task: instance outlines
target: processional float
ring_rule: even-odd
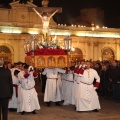
[[[31,63],[37,68],[50,68],[57,67],[59,68],[70,67],[71,62],[70,59],[70,52],[72,41],[72,39],[68,36],[67,35],[64,39],[64,48],[62,49],[61,50],[59,42],[56,38],[56,35],[53,40],[49,40],[49,25],[50,19],[55,13],[60,12],[58,13],[62,12],[62,8],[57,7],[48,7],[49,0],[43,0],[42,3],[43,7],[33,8],[28,8],[29,12],[36,12],[41,19],[42,20],[42,24],[43,28],[42,29],[43,39],[41,40],[37,40],[34,35],[30,36],[31,37],[27,40],[25,40],[24,46],[25,54],[26,52],[25,62],[30,65]],[[49,13],[52,15],[48,16],[48,14]]]

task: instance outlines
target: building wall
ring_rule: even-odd
[[[75,48],[80,48],[83,54],[83,59],[87,60],[91,59],[95,61],[98,60],[102,60],[102,52],[105,48],[109,48],[112,49],[115,55],[115,59],[119,60],[120,58],[119,49],[120,51],[120,44],[119,39],[111,38],[101,38],[85,37],[72,37],[71,35],[72,41],[72,46]],[[15,62],[20,61],[24,62],[25,58],[24,47],[23,49],[24,42],[28,37],[29,39],[31,35],[27,34],[0,34],[0,45],[4,45],[8,47],[11,51],[12,55],[12,61]],[[64,36],[57,36],[57,40],[58,39],[60,40],[60,44],[62,47],[63,43]],[[38,39],[42,37],[39,35],[36,36]]]
[[[31,34],[29,34],[29,32],[32,28],[35,31],[40,31],[34,36],[38,39],[42,39],[41,26],[40,18],[34,13],[30,13],[27,11],[27,7],[31,7],[28,5],[29,6],[22,5],[17,2],[16,1],[13,5],[12,3],[12,9],[0,9],[0,14],[4,15],[1,17],[0,18],[0,45],[4,45],[8,47],[11,51],[12,55],[12,62],[16,62],[20,61],[24,62],[25,60],[25,55],[23,46],[25,40],[30,38]],[[70,36],[72,39],[72,46],[75,48],[80,48],[83,54],[83,59],[87,60],[91,59],[95,61],[96,60],[102,60],[102,53],[105,48],[109,48],[114,52],[115,58],[115,59],[120,60],[120,53],[119,55],[120,47],[120,40],[119,42],[120,36],[120,29],[109,29],[111,28],[106,29],[102,29],[102,28],[98,30],[92,31],[90,27],[83,28],[79,28],[68,26],[56,26],[53,21],[52,24],[54,26],[50,26],[51,35],[53,38],[56,34],[58,40],[60,41],[61,48],[62,47],[64,42],[63,41],[66,35],[70,35]],[[21,29],[21,33],[16,33],[13,31],[17,28]],[[4,33],[2,30],[3,28],[7,30]],[[100,36],[99,37],[95,37],[95,35],[99,35],[100,33]],[[91,35],[92,33],[93,35],[93,36]],[[113,37],[110,36],[114,35],[113,36]],[[117,35],[117,37],[114,36]],[[25,13],[24,11],[25,9]],[[104,33],[104,37],[103,35]]]

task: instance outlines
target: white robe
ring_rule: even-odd
[[[69,71],[68,75],[67,73],[66,76],[66,89],[64,93],[65,94],[64,97],[64,101],[63,105],[67,105],[72,104],[72,93],[74,81],[73,80],[73,71]]]
[[[13,87],[13,92],[12,99],[9,100],[9,103],[8,108],[17,108],[18,106],[18,97],[16,95],[16,89],[17,88]],[[17,77],[15,75],[12,80],[14,82],[12,83],[19,86],[19,81]]]
[[[58,73],[58,85],[60,89],[60,93],[62,96],[62,74],[60,73]]]
[[[61,95],[61,99],[64,100],[65,98],[66,85],[67,81],[66,80],[67,74],[62,74],[62,85],[61,92],[62,90]]]
[[[77,98],[76,111],[90,111],[96,109],[100,109],[100,106],[97,93],[95,90],[96,89],[93,85],[94,77],[96,80],[96,82],[100,82],[100,79],[96,71],[95,70],[90,68],[89,70],[86,69],[83,74],[83,75],[78,76],[81,77],[80,80],[79,86],[77,94],[78,96]]]
[[[76,73],[74,73],[74,81],[72,93],[72,105],[76,105],[76,101],[77,93],[78,83],[77,82],[78,74]]]
[[[30,72],[30,74],[28,78],[24,78],[24,71],[21,71],[19,75],[20,80],[21,84],[20,86],[21,88],[20,87],[19,91],[18,104],[19,102],[17,112],[21,112],[23,111],[28,112],[32,112],[34,110],[39,110],[40,108],[39,102],[38,99],[37,93],[34,87],[35,85],[34,77],[33,76],[33,72]]]
[[[54,102],[61,101],[61,96],[59,83],[57,79],[58,79],[58,71],[60,73],[64,73],[67,71],[62,69],[56,68],[45,68],[42,74],[45,75],[46,75],[47,78],[45,91],[44,98],[44,102],[50,102],[50,101]]]

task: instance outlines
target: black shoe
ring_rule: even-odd
[[[35,109],[34,111],[32,111],[33,114],[37,114],[36,113]]]
[[[47,105],[49,108],[51,103],[49,101],[48,103],[47,101]]]
[[[21,112],[21,115],[24,115],[25,113],[25,111]]]
[[[93,112],[99,112],[99,110],[95,109],[94,108]]]
[[[62,105],[58,102],[54,103],[57,105],[55,106],[60,106]]]
[[[16,112],[18,110],[15,108],[9,108],[9,111],[12,112]]]

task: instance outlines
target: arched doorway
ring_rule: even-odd
[[[4,59],[3,60],[7,62],[11,62],[12,64],[12,55],[10,50],[7,46],[1,45],[0,48],[0,58]]]
[[[103,50],[102,53],[102,60],[104,60],[113,61],[114,59],[114,52],[111,48],[107,48]]]
[[[77,48],[76,47],[74,51],[71,51],[71,60],[73,66],[76,62],[77,61],[83,60],[83,54],[81,49]]]

